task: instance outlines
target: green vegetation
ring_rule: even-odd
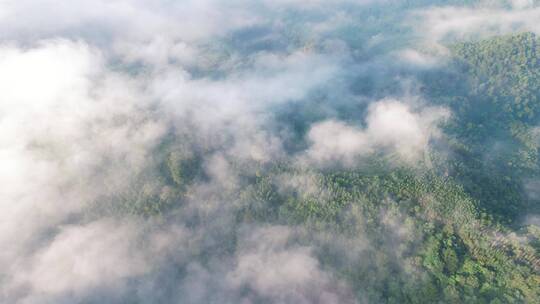
[[[526,212],[538,212],[536,203],[529,200],[523,188],[524,180],[537,178],[540,173],[538,158],[539,141],[534,132],[540,117],[540,47],[540,39],[531,33],[498,37],[478,42],[459,43],[450,47],[454,57],[453,68],[429,73],[426,77],[426,91],[432,100],[452,109],[454,118],[444,130],[451,138],[451,148],[452,152],[450,169],[455,177],[475,199],[479,201],[481,207],[502,220],[513,222]]]
[[[241,176],[240,188],[222,195],[229,201],[235,227],[253,224],[287,225],[298,230],[298,242],[311,245],[323,268],[349,283],[357,298],[372,303],[537,303],[540,299],[540,230],[535,226],[523,226],[523,215],[537,210],[538,202],[528,196],[524,188],[525,180],[540,177],[538,142],[534,129],[540,117],[540,39],[529,33],[451,45],[453,60],[447,67],[425,73],[424,94],[437,103],[451,108],[454,117],[444,126],[448,147],[433,149],[434,168],[418,168],[398,167],[382,164],[368,168],[330,169],[325,170],[303,169],[288,163],[260,165],[255,174],[239,165],[233,168],[234,176]],[[173,149],[160,147],[166,154],[155,175],[139,178],[142,182],[121,197],[122,204],[115,204],[111,211],[166,217],[166,210],[180,209],[189,198],[192,183],[204,181],[201,156],[172,145]],[[204,264],[216,257],[235,253],[235,229],[221,232],[222,237],[194,255]],[[190,218],[191,225],[206,225],[216,219],[200,215]],[[305,127],[292,121],[293,129],[304,131]]]
[[[430,172],[419,175],[405,169],[374,175],[357,172],[339,172],[325,173],[302,172],[280,169],[258,178],[244,193],[244,204],[239,213],[241,221],[263,221],[291,225],[304,225],[309,230],[308,237],[320,241],[320,258],[324,265],[350,280],[361,298],[367,296],[370,302],[406,303],[432,303],[440,301],[466,303],[529,302],[540,297],[538,266],[533,253],[527,258],[524,252],[534,253],[536,249],[526,244],[514,243],[500,243],[500,236],[510,233],[507,229],[495,224],[487,216],[477,212],[471,199],[453,179],[441,177]],[[289,181],[296,177],[307,178],[317,184],[315,194],[291,191],[284,195],[275,181],[280,181],[284,173]],[[347,240],[348,249],[363,248],[358,256],[348,257],[338,248],[331,248],[336,239]],[[524,233],[522,237],[537,238],[538,235]]]

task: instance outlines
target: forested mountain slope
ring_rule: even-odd
[[[455,72],[443,72],[430,79],[426,87],[433,100],[450,106],[454,113],[454,118],[446,129],[455,139],[453,157],[455,161],[451,168],[462,183],[484,208],[506,220],[512,221],[530,213],[538,213],[538,204],[530,198],[525,188],[528,180],[537,179],[539,174],[538,157],[539,138],[537,128],[539,113],[540,79],[539,38],[531,32],[513,35],[498,37],[482,41],[455,44],[451,48]]]
[[[507,0],[314,1],[220,0],[192,1],[73,0],[60,5],[53,0],[33,1],[0,1],[0,121],[0,302],[19,304],[147,304],[224,304],[540,303],[540,9],[537,1]]]
[[[219,199],[235,201],[225,210],[194,214],[181,203],[190,198],[190,186],[206,178],[199,159],[210,151],[200,150],[194,155],[176,142],[157,148],[160,154],[165,153],[166,162],[158,165],[155,175],[142,177],[143,183],[121,197],[113,197],[106,201],[126,201],[121,209],[116,203],[114,208],[103,207],[113,214],[129,213],[153,217],[184,216],[194,227],[210,225],[223,212],[230,215],[228,228],[219,232],[219,239],[199,244],[193,258],[204,264],[235,254],[238,228],[256,225],[276,225],[292,227],[297,243],[314,246],[314,253],[323,268],[350,283],[351,299],[357,296],[370,303],[532,303],[540,298],[540,231],[537,226],[522,224],[525,216],[536,211],[537,198],[528,197],[525,182],[538,177],[538,138],[535,134],[539,88],[537,39],[532,33],[498,37],[478,42],[459,43],[451,46],[453,57],[448,65],[426,76],[423,90],[431,99],[452,109],[453,114],[443,128],[450,145],[431,149],[432,164],[421,163],[414,168],[393,164],[391,159],[375,155],[365,161],[369,166],[321,169],[303,168],[288,162],[280,162],[252,167],[236,164],[233,176],[241,176],[240,187],[221,193]]]

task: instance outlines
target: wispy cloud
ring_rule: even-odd
[[[254,175],[256,165],[280,161],[321,166],[352,164],[372,153],[394,155],[407,166],[421,161],[431,142],[441,134],[437,124],[450,115],[447,110],[417,102],[423,98],[403,88],[417,70],[435,67],[441,58],[426,55],[404,44],[372,51],[394,33],[371,33],[365,7],[390,10],[396,1],[199,0],[173,1],[104,1],[9,0],[0,2],[0,213],[0,302],[13,303],[141,302],[146,303],[256,303],[260,300],[276,303],[353,303],[356,296],[349,286],[321,265],[314,246],[297,243],[294,229],[266,224],[239,228],[233,213],[239,190],[243,185],[238,166]],[[538,32],[539,10],[526,1],[514,1],[514,9],[441,7],[416,11],[426,24],[415,28],[437,42],[452,36],[461,37],[526,29]],[[187,187],[185,196],[174,211],[160,219],[95,211],[109,198],[128,198],[131,189],[165,198],[173,191],[156,176],[169,155],[160,149],[169,144],[189,156],[200,155],[201,178]],[[325,197],[313,175],[279,176],[280,192],[301,190],[308,196]],[[306,123],[305,146],[288,150],[287,143],[296,124]],[[336,246],[351,243],[355,246],[338,248],[357,259],[366,244],[360,232],[356,239],[335,241]],[[389,22],[398,27],[410,11],[402,11]],[[396,217],[385,216],[385,223],[401,233]],[[276,111],[285,107],[294,116],[283,118]],[[152,183],[139,187],[142,178],[152,179]],[[121,199],[113,200],[112,207],[121,207]],[[297,122],[294,115],[309,118]],[[362,89],[373,84],[374,91]]]
[[[327,162],[341,162],[346,165],[353,165],[360,157],[369,155],[378,151],[398,155],[401,161],[414,163],[422,159],[427,150],[430,140],[440,134],[436,124],[449,115],[443,108],[425,108],[417,112],[406,103],[395,100],[383,100],[372,104],[369,109],[366,119],[366,128],[361,128],[348,125],[342,122],[332,120],[319,123],[312,127],[307,136],[312,145],[307,152],[307,158],[319,164]]]
[[[532,1],[524,0],[511,1],[511,9],[499,5],[491,6],[463,7],[456,6],[434,7],[426,9],[421,9],[413,15],[417,22],[418,35],[432,42],[442,42],[452,40],[481,38],[495,35],[506,34],[517,32],[528,31],[540,33],[540,26],[537,20],[540,20],[540,7]]]

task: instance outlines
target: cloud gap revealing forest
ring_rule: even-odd
[[[241,303],[245,304],[422,303],[540,303],[540,2],[536,0],[333,0],[151,0],[39,0],[0,1],[0,303],[27,304],[159,303],[168,304]]]

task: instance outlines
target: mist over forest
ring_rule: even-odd
[[[534,0],[231,0],[3,0],[0,9],[0,304],[211,304],[223,304],[540,303],[540,1]]]

